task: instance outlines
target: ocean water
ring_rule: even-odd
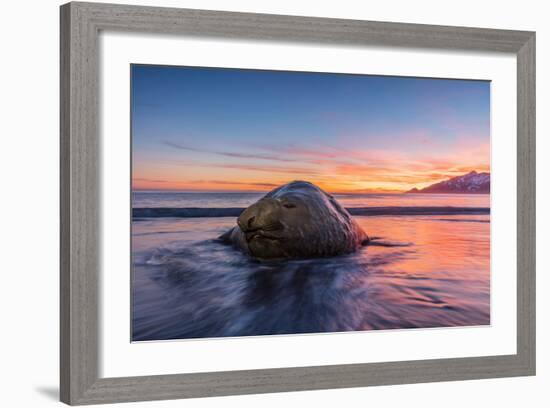
[[[161,207],[170,208],[218,208],[247,207],[262,197],[266,193],[226,193],[222,192],[216,193],[176,192],[157,192],[153,191],[147,192],[137,191],[132,194],[132,207],[137,208],[157,208]],[[337,200],[347,208],[371,206],[375,207],[394,206],[410,206],[417,207],[421,206],[490,207],[489,194],[334,194]]]
[[[373,239],[372,243],[353,254],[329,258],[286,261],[259,262],[214,239],[235,225],[235,216],[188,218],[163,217],[134,219],[132,226],[132,341],[307,333],[340,332],[347,331],[489,325],[490,319],[490,214],[465,214],[437,215],[419,212],[420,216],[400,215],[356,216],[357,221]],[[178,193],[136,192],[133,198],[133,208],[227,208],[246,207],[262,196],[254,193]],[[347,207],[489,207],[489,195],[366,194],[358,196],[336,196]]]

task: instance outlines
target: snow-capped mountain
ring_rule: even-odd
[[[479,173],[472,171],[464,175],[451,178],[451,179],[434,184],[422,189],[412,188],[414,189],[408,191],[408,193],[484,193],[490,193],[490,173],[485,172]]]

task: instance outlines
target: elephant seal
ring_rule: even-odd
[[[219,237],[221,241],[233,245],[248,254],[259,259],[289,259],[334,256],[353,252],[370,241],[368,236],[346,210],[337,202],[335,198],[310,182],[302,181],[294,181],[274,189],[261,199],[244,210],[238,218],[237,225]]]

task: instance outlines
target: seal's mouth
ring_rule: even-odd
[[[245,236],[246,241],[249,242],[256,240],[264,239],[268,240],[277,241],[282,239],[282,236],[277,233],[284,229],[284,226],[280,222],[277,222],[255,228],[242,229]]]
[[[261,233],[263,232],[260,231],[256,232],[246,233],[245,235],[247,242],[250,242],[254,240],[265,239],[275,241],[281,239],[278,237],[271,236]]]

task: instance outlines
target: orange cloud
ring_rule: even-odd
[[[406,191],[414,187],[420,188],[474,170],[481,172],[490,170],[490,145],[480,141],[479,137],[463,136],[444,149],[440,146],[432,149],[437,140],[421,132],[410,139],[410,143],[415,143],[427,147],[421,149],[391,148],[361,149],[289,145],[283,146],[257,146],[241,153],[219,150],[211,151],[190,146],[171,146],[185,154],[192,154],[191,160],[181,160],[172,155],[171,160],[146,162],[139,158],[135,159],[133,188],[140,189],[264,191],[292,180],[301,179],[311,181],[332,192],[393,192]],[[197,157],[194,153],[205,153],[211,157]],[[212,159],[212,154],[224,159]]]

